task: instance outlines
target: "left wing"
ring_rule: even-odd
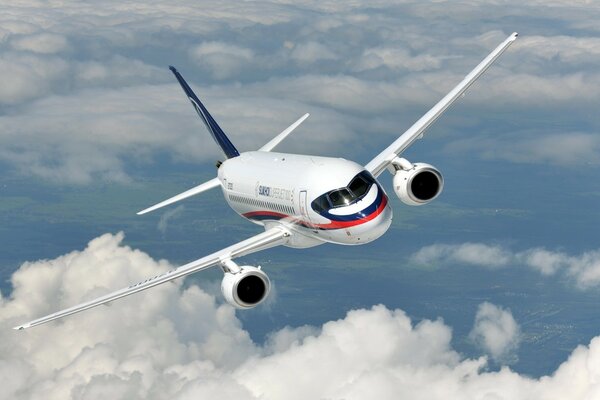
[[[34,320],[13,328],[16,330],[22,330],[45,323],[104,304],[178,278],[209,268],[235,258],[280,245],[285,243],[290,235],[290,233],[282,227],[276,227],[202,258],[159,275],[150,278],[142,282],[137,283],[125,288],[95,299],[60,311]]]
[[[403,152],[419,138],[423,135],[424,131],[431,125],[462,95],[516,39],[518,35],[516,32],[512,34],[493,51],[478,65],[454,88],[422,117],[389,146],[366,165],[365,169],[372,173],[376,178],[399,155]]]

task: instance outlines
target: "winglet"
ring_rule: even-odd
[[[173,73],[191,102],[199,116],[203,121],[216,142],[220,146],[227,158],[232,158],[240,155],[239,151],[238,151],[217,123],[192,90],[179,72],[173,66],[169,66],[169,68]]]

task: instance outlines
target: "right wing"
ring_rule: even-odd
[[[31,321],[19,326],[12,328],[18,330],[26,329],[35,326],[95,307],[150,288],[161,284],[220,264],[226,261],[262,250],[277,246],[285,243],[290,235],[290,233],[282,227],[275,227],[236,244],[197,260],[146,280],[132,285],[128,287],[75,306],[60,311]]]
[[[478,65],[452,90],[387,148],[368,163],[365,167],[373,176],[377,177],[399,155],[403,152],[419,138],[423,135],[424,131],[431,125],[463,94],[516,39],[518,35],[516,32],[512,34],[493,51]]]

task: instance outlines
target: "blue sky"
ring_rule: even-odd
[[[265,307],[236,315],[219,297],[219,270],[197,275],[183,282],[28,332],[1,332],[0,375],[10,377],[6,398],[94,398],[109,395],[113,398],[183,397],[219,394],[220,398],[294,398],[284,389],[297,370],[310,371],[295,395],[304,398],[364,398],[362,390],[386,399],[418,392],[429,398],[477,398],[488,391],[502,398],[584,398],[595,394],[591,379],[600,364],[597,305],[600,295],[600,248],[598,244],[600,144],[598,106],[600,95],[598,5],[584,1],[514,1],[190,2],[23,2],[3,6],[0,18],[0,66],[5,78],[0,88],[0,216],[2,294],[0,320],[5,327],[150,276],[170,262],[175,266],[258,232],[226,207],[219,193],[208,193],[156,214],[138,218],[135,212],[214,176],[214,163],[221,155],[166,66],[175,64],[239,149],[256,149],[307,111],[312,115],[281,147],[282,151],[340,156],[365,163],[414,122],[513,30],[521,33],[517,43],[404,155],[439,167],[446,180],[445,192],[429,206],[412,208],[392,199],[396,220],[387,235],[371,245],[349,248],[328,245],[305,251],[276,249],[246,257],[249,264],[261,264],[275,282],[275,293]],[[380,179],[390,193],[391,177]],[[223,379],[235,383],[223,393]],[[577,386],[567,376],[579,376]]]

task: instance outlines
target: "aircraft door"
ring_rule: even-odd
[[[299,202],[299,207],[301,215],[305,218],[307,222],[310,222],[309,212],[309,208],[307,192],[306,190],[302,190],[300,191]]]

